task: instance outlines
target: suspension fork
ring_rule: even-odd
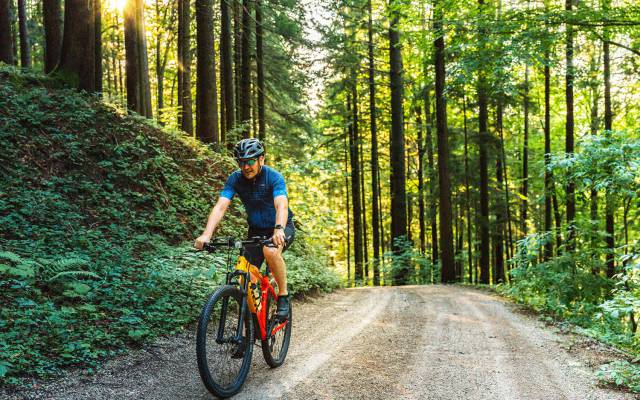
[[[247,297],[248,273],[236,270],[232,273],[227,275],[227,284],[231,284],[231,279],[235,276],[239,276],[243,277],[243,287],[241,288],[242,296],[240,315],[238,320],[238,324],[236,328],[236,333],[234,336],[234,340],[239,343],[241,341],[242,333],[242,328],[247,310],[247,302],[246,295]],[[226,321],[229,297],[224,297],[222,302],[221,311],[216,338],[216,343],[220,344],[224,343],[224,332]]]

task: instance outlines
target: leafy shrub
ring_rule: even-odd
[[[384,257],[389,261],[385,263],[384,274],[387,277],[395,277],[407,270],[407,281],[404,283],[413,284],[417,284],[434,283],[439,281],[440,273],[440,268],[439,264],[434,265],[430,259],[418,249],[414,248],[412,243],[405,237],[394,239],[395,246],[401,250],[395,252],[391,251],[385,252]]]
[[[601,383],[621,387],[626,387],[630,389],[635,393],[640,393],[640,365],[624,361],[616,361],[611,363],[603,365],[596,374]]]

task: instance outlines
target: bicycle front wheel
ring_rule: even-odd
[[[241,389],[250,368],[253,348],[253,322],[247,307],[244,317],[240,319],[243,299],[242,293],[237,286],[227,285],[219,288],[209,299],[203,308],[199,321],[197,331],[196,345],[197,361],[200,375],[205,386],[211,393],[221,398],[229,397],[235,394]]]
[[[269,292],[266,305],[267,331],[266,340],[260,342],[264,358],[267,364],[273,368],[278,367],[283,364],[287,354],[290,341],[292,326],[292,308],[290,303],[289,315],[285,322],[280,322],[277,318],[277,301],[271,292]]]

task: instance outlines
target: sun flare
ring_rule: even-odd
[[[107,0],[107,7],[112,10],[122,11],[124,7],[127,0]]]

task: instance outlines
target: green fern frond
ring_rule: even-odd
[[[6,251],[0,251],[0,259],[3,259],[18,263],[22,261],[22,258],[18,255],[12,252]]]
[[[87,278],[98,279],[101,277],[93,272],[76,270],[77,271],[66,271],[60,272],[47,280],[51,282],[61,278],[70,277],[75,279],[82,278]]]

